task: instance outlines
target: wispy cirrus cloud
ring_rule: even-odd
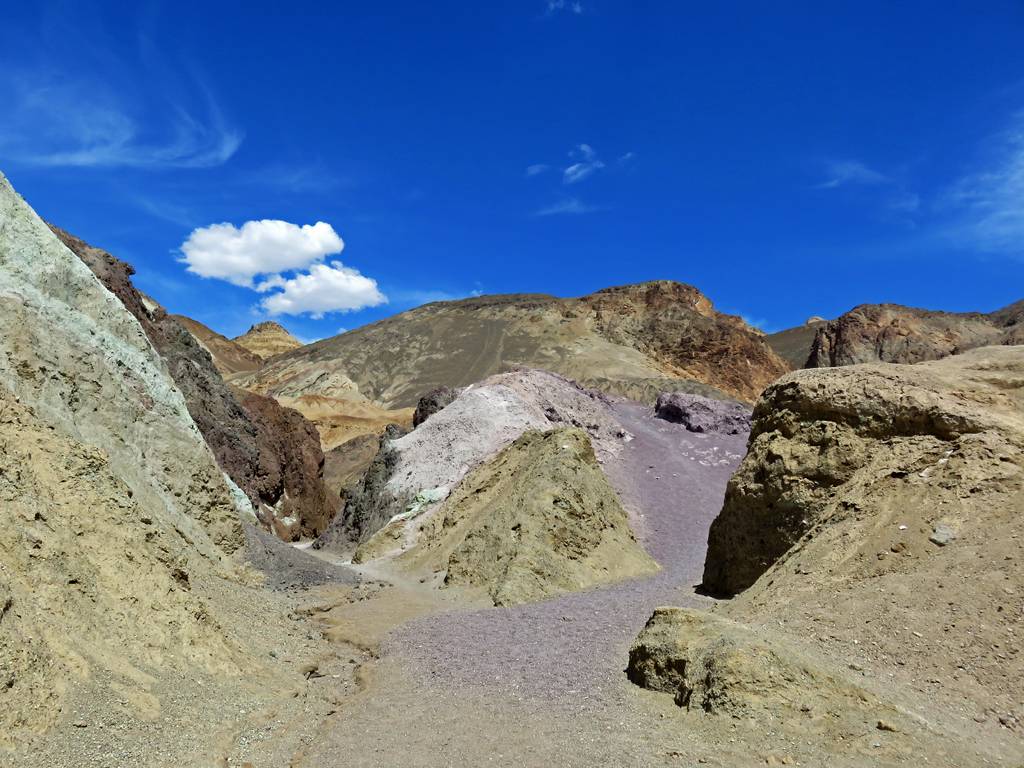
[[[840,161],[829,161],[826,165],[826,180],[815,186],[820,189],[833,189],[849,185],[872,185],[890,183],[890,177],[876,170],[857,160],[842,160]]]
[[[568,12],[575,15],[582,15],[584,11],[583,3],[579,0],[546,0],[546,9],[545,14],[549,16],[561,12]]]
[[[543,163],[536,163],[528,166],[525,171],[525,175],[528,177],[536,176],[544,173],[550,170],[550,166]]]
[[[588,204],[575,197],[570,197],[535,211],[534,215],[541,217],[568,214],[584,214],[600,211],[600,207]]]
[[[243,132],[228,123],[208,89],[200,82],[193,82],[194,105],[177,102],[133,102],[102,83],[59,72],[18,72],[8,69],[0,73],[0,102],[5,105],[4,121],[0,130],[0,152],[9,163],[48,167],[136,168],[140,169],[205,168],[221,165],[233,156],[243,141]]]
[[[988,252],[1024,258],[1024,111],[1016,115],[1011,127],[986,142],[991,158],[986,168],[968,174],[957,180],[943,197],[942,207],[953,212],[955,222],[951,230],[953,237],[962,245]]]
[[[584,180],[605,167],[605,163],[598,158],[595,151],[589,144],[583,143],[571,150],[569,156],[573,162],[563,169],[563,184],[574,184]]]

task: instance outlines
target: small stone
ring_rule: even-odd
[[[89,724],[82,720],[77,720],[72,722],[72,726],[76,728],[87,728]]]
[[[892,724],[885,720],[879,719],[876,725],[876,728],[881,731],[892,732],[897,732],[897,728]]]
[[[940,524],[934,527],[932,533],[929,537],[929,541],[941,547],[945,546],[955,539],[957,534],[948,525]]]

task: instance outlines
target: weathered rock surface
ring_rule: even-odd
[[[399,456],[391,443],[407,433],[399,425],[389,425],[377,441],[376,451],[358,484],[347,492],[343,511],[335,517],[313,545],[317,549],[326,548],[343,550],[353,548],[355,544],[366,540],[386,524],[400,509],[393,495],[387,491],[387,484],[394,472]]]
[[[51,230],[75,253],[138,321],[184,397],[188,410],[222,469],[248,497],[263,523],[288,539],[318,533],[333,514],[335,505],[328,501],[322,479],[322,456],[316,431],[296,412],[284,409],[268,398],[248,397],[240,390],[232,391],[215,368],[209,349],[164,309],[147,301],[131,283],[132,266],[52,225]],[[246,397],[247,408],[239,401]]]
[[[235,374],[256,371],[264,362],[260,356],[195,320],[182,315],[172,315],[171,317],[184,327],[210,355],[217,370],[225,377]]]
[[[905,720],[893,706],[884,704],[863,688],[839,676],[838,672],[778,641],[769,641],[749,628],[708,612],[681,608],[664,607],[656,609],[630,650],[626,674],[632,682],[647,689],[672,694],[677,705],[691,711],[737,718],[769,717],[774,721],[801,717],[801,712],[814,712],[819,719],[823,716],[836,721],[857,719],[873,725],[881,716],[906,728]]]
[[[450,404],[459,395],[459,390],[445,386],[436,388],[420,398],[413,415],[413,428],[417,427],[428,418]]]
[[[257,513],[266,526],[285,541],[314,537],[323,531],[340,506],[340,499],[329,495],[323,480],[324,458],[316,428],[295,410],[281,406],[271,398],[237,389],[234,393],[256,427],[260,463],[256,478],[258,494],[263,503]]]
[[[664,393],[658,396],[655,407],[655,412],[658,417],[685,426],[688,431],[699,433],[738,434],[749,432],[751,424],[752,410],[746,406],[737,402],[724,401],[683,393]]]
[[[989,314],[932,311],[890,304],[859,306],[838,318],[818,327],[804,367],[827,367],[872,362],[914,363],[937,359],[986,345],[1019,344],[1024,333],[1022,322],[1024,301]]]
[[[530,429],[545,430],[560,426],[581,426],[594,440],[599,455],[617,449],[623,434],[604,397],[559,376],[542,371],[519,371],[495,376],[462,391],[454,401],[404,437],[384,441],[372,468],[363,492],[352,497],[335,523],[329,526],[330,535],[321,537],[321,545],[343,546],[362,542],[403,511],[423,492],[430,492],[443,500],[467,473]]]
[[[714,592],[739,593],[715,612],[791,642],[809,645],[822,657],[840,657],[859,673],[863,687],[911,703],[940,734],[969,743],[983,732],[985,743],[1008,754],[1020,754],[1019,735],[1001,723],[1018,723],[1024,708],[1024,658],[1016,650],[1024,609],[1019,599],[1024,579],[1020,545],[1024,535],[1024,346],[979,348],[940,360],[911,365],[871,364],[794,372],[767,389],[756,409],[749,453],[730,483],[723,510],[711,529],[703,582]]]
[[[1014,396],[1022,354],[1019,348],[994,349],[935,363],[906,367],[878,364],[825,371],[794,372],[768,388],[755,409],[749,453],[730,483],[722,512],[711,528],[704,586],[715,592],[735,593],[747,587],[808,532],[834,515],[850,514],[860,506],[852,499],[863,493],[862,485],[879,473],[911,474],[918,464],[958,456],[971,459],[970,470],[983,470],[977,450],[981,441],[1004,441],[1021,432],[1020,395]],[[1001,373],[985,373],[992,366]]]
[[[221,628],[206,606],[204,580],[234,571],[226,555],[243,545],[241,517],[252,509],[219,469],[177,390],[140,324],[76,256],[67,249],[0,175],[0,360],[0,497],[4,515],[0,540],[0,743],[10,744],[44,730],[59,717],[73,686],[98,678],[94,685],[119,687],[133,703],[145,698],[146,670],[238,669],[243,657],[227,645]]]
[[[445,584],[483,588],[496,605],[513,605],[626,578],[651,574],[658,567],[635,539],[626,514],[601,469],[587,434],[577,427],[563,427],[544,432],[529,430],[491,459],[474,469],[442,505],[431,507],[428,499],[410,510],[408,520],[396,520],[373,537],[358,553],[363,560],[374,549],[377,556],[403,547],[403,564],[419,573],[446,569]]]
[[[301,347],[302,343],[278,323],[271,321],[254,324],[244,335],[236,337],[233,341],[240,346],[265,360],[275,356]]]
[[[646,399],[664,391],[690,391],[711,396],[732,396],[752,402],[763,388],[790,367],[768,347],[762,336],[739,318],[716,312],[709,301],[693,287],[667,280],[604,290],[575,300],[539,295],[488,296],[427,305],[277,357],[243,383],[247,387],[276,396],[323,395],[336,398],[339,383],[346,382],[350,401],[355,393],[386,408],[414,407],[422,393],[440,386],[459,388],[515,368],[534,368],[552,371],[607,393]]]

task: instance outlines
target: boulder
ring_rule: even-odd
[[[741,434],[750,431],[752,412],[750,408],[740,403],[713,399],[698,395],[676,392],[659,394],[655,407],[656,416],[667,421],[682,424],[689,431],[698,433]]]
[[[813,658],[776,639],[769,640],[747,627],[705,611],[671,607],[657,608],[630,649],[626,673],[631,682],[646,689],[671,694],[676,704],[687,711],[738,718],[767,717],[776,722],[811,711],[837,719],[859,718],[867,722],[875,721],[882,712],[889,722],[906,722],[895,709]]]
[[[445,386],[436,388],[420,398],[413,416],[413,428],[417,427],[428,418],[450,404],[459,395],[459,390]]]

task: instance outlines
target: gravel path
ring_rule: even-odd
[[[615,406],[617,416],[634,438],[606,468],[627,509],[634,515],[638,536],[663,568],[657,575],[523,606],[435,614],[406,624],[390,635],[385,651],[402,660],[414,677],[449,689],[453,686],[481,687],[515,698],[562,702],[577,707],[601,705],[621,695],[627,649],[656,606],[707,604],[692,590],[701,577],[709,525],[721,507],[726,484],[745,452],[747,435],[703,435],[687,432],[683,426],[656,419],[649,407],[624,402]]]

